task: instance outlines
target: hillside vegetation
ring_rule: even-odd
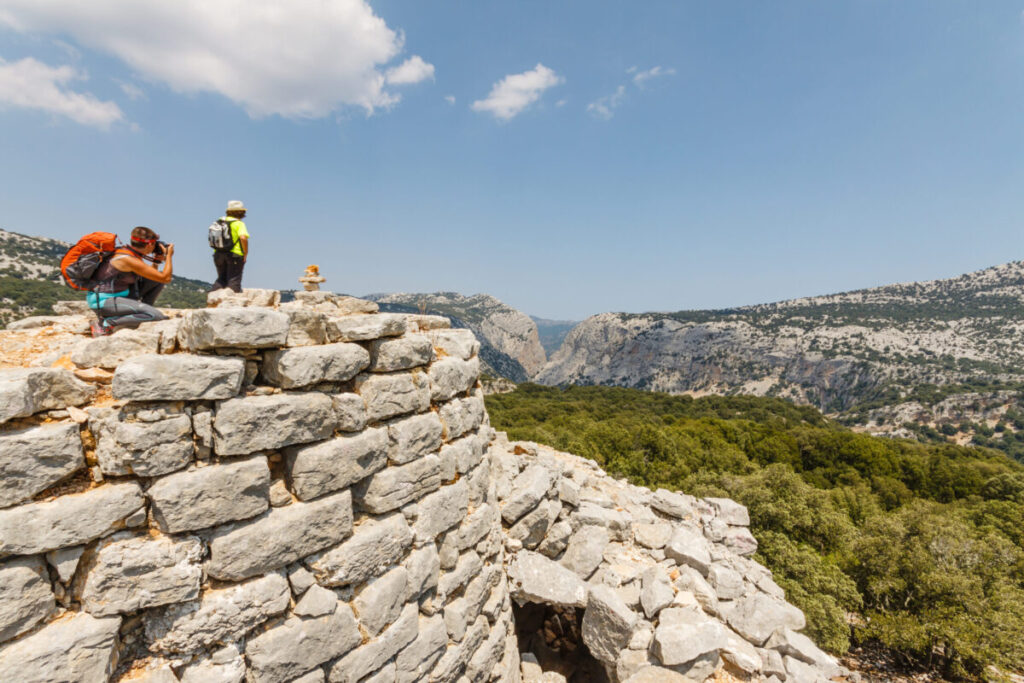
[[[743,396],[695,398],[611,387],[553,388],[522,384],[516,392],[486,397],[492,423],[515,439],[536,441],[595,460],[610,473],[653,488],[664,487],[703,496],[729,496],[747,505],[760,546],[757,559],[770,568],[790,599],[807,613],[808,632],[825,648],[841,654],[854,642],[878,641],[907,658],[942,670],[947,677],[979,680],[992,675],[987,665],[1024,672],[1024,467],[996,451],[945,444],[932,445],[855,433],[827,419],[815,409],[779,399]]]

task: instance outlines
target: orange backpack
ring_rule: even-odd
[[[73,289],[84,290],[91,290],[97,283],[92,279],[99,266],[117,250],[117,237],[114,233],[102,232],[94,232],[84,236],[68,250],[61,260],[60,271],[67,285]]]

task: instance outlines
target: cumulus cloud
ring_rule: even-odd
[[[434,65],[425,62],[419,55],[415,55],[401,64],[388,70],[386,76],[386,82],[391,85],[399,85],[414,84],[425,80],[434,78]]]
[[[21,32],[41,32],[69,36],[78,44],[116,56],[145,79],[165,84],[179,93],[219,93],[240,105],[253,117],[276,115],[298,118],[318,118],[347,105],[360,107],[369,112],[394,105],[401,97],[386,87],[433,76],[433,67],[416,56],[389,70],[388,66],[403,50],[403,36],[387,26],[365,0],[216,0],[88,0],[3,0],[0,23]]]
[[[586,106],[586,110],[599,118],[607,120],[613,117],[613,110],[619,106],[625,98],[625,94],[626,89],[624,85],[619,85],[615,92],[590,103]]]
[[[627,71],[633,74],[633,83],[639,87],[643,87],[646,82],[656,78],[674,75],[676,73],[674,68],[658,65],[646,70],[638,70],[636,66]]]
[[[102,101],[90,94],[71,91],[67,87],[68,83],[75,80],[84,80],[87,75],[70,66],[52,67],[31,58],[27,58],[11,63],[0,58],[0,107],[13,107],[43,111],[66,117],[78,123],[105,129],[115,122],[123,120],[123,113],[116,103]]]
[[[534,69],[518,74],[511,74],[494,84],[489,94],[485,99],[474,101],[471,106],[474,111],[489,112],[499,120],[506,121],[514,117],[539,100],[544,91],[565,81],[552,70],[539,63]]]

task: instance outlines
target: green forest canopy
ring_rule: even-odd
[[[677,396],[613,387],[554,388],[523,384],[513,393],[486,397],[493,425],[516,440],[532,440],[594,460],[612,474],[652,488],[664,487],[702,496],[729,496],[747,505],[760,546],[756,559],[771,569],[791,600],[806,612],[809,634],[822,646],[838,655],[854,642],[876,640],[909,658],[942,669],[947,676],[980,680],[990,675],[987,665],[1024,672],[1024,467],[994,450],[881,438],[855,433],[824,418],[817,410],[774,398]]]

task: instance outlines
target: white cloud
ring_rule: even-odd
[[[632,73],[634,84],[641,88],[648,81],[656,78],[674,75],[676,72],[674,68],[668,67],[663,67],[659,65],[643,71],[639,71],[636,66],[626,71]]]
[[[0,58],[0,108],[5,106],[39,110],[66,117],[78,123],[106,129],[113,123],[123,119],[123,113],[116,103],[101,101],[91,94],[75,92],[67,89],[67,84],[74,80],[84,80],[86,75],[70,66],[51,67],[31,58],[27,58],[11,63]]]
[[[502,121],[510,120],[539,99],[545,90],[564,82],[563,78],[557,75],[553,70],[539,63],[534,69],[518,74],[511,74],[494,84],[487,98],[473,102],[471,106],[474,111],[489,112]]]
[[[391,85],[397,85],[414,84],[425,80],[434,78],[434,65],[425,62],[419,55],[415,55],[401,64],[388,70],[386,76],[386,82]]]
[[[619,106],[623,101],[625,97],[625,85],[619,85],[615,92],[590,103],[586,106],[586,110],[599,118],[607,120],[613,117],[613,110]]]
[[[444,98],[447,103],[451,105],[453,105],[457,102],[455,96],[451,95],[446,95]]]
[[[125,82],[118,82],[121,89],[130,100],[134,100],[147,99],[145,93],[141,88],[134,84]]]
[[[165,84],[179,93],[217,92],[244,107],[252,117],[275,115],[298,118],[317,118],[346,106],[362,107],[368,113],[397,104],[401,96],[387,90],[388,76],[399,80],[432,72],[433,67],[415,56],[390,72],[385,69],[403,50],[403,36],[387,26],[365,0],[201,0],[45,0],[3,0],[0,23],[22,32],[42,32],[69,36],[78,44],[116,56],[145,79]]]

